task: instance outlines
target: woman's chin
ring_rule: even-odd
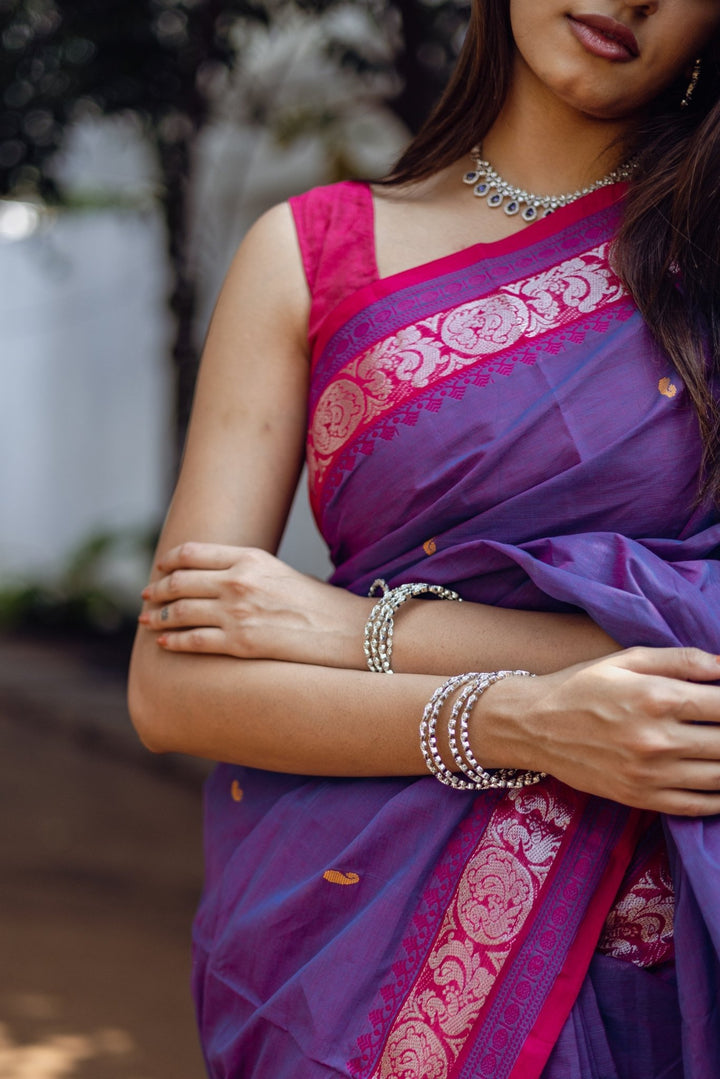
[[[583,93],[572,92],[563,96],[564,103],[576,112],[597,121],[615,122],[632,121],[642,114],[642,106],[638,106],[635,102],[629,105],[627,95],[609,95],[600,91],[591,90]]]

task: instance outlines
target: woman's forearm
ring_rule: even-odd
[[[359,671],[269,660],[250,660],[224,656],[168,655],[158,649],[148,632],[141,631],[132,658],[129,687],[129,709],[139,735],[151,751],[176,752],[281,772],[341,776],[422,774],[425,768],[419,747],[418,728],[424,705],[442,679],[431,675],[381,676]]]
[[[492,607],[482,604],[432,600],[409,600],[396,612],[393,641],[393,669],[398,672],[423,674],[459,673],[470,670],[490,671],[501,668],[526,669],[537,674],[553,672],[580,662],[597,659],[620,650],[620,646],[586,615],[520,611]],[[354,633],[345,638],[345,654],[338,648],[338,661],[360,669],[366,665],[362,647],[365,606],[357,612]]]
[[[392,657],[392,667],[397,673],[418,674],[453,674],[473,670],[490,671],[501,668],[526,669],[537,674],[550,673],[577,663],[600,658],[620,650],[620,646],[586,615],[505,609],[472,602],[457,602],[434,599],[410,599],[395,612]],[[339,589],[322,586],[327,590],[315,609],[309,609],[306,624],[298,623],[296,637],[288,650],[290,657],[301,656],[303,661],[348,669],[365,670],[364,636],[365,624],[376,600],[361,598]]]
[[[720,689],[695,683],[717,680],[719,658],[692,649],[636,649],[536,678],[509,678],[491,686],[473,708],[469,722],[469,740],[477,759],[487,768],[509,767],[545,772],[578,789],[648,810],[695,815],[720,812],[717,778],[720,759]],[[151,750],[180,752],[280,772],[328,776],[409,776],[426,774],[418,730],[424,707],[442,679],[433,675],[385,675],[277,661],[245,660],[219,656],[174,656],[161,653],[147,631],[142,630],[135,650],[130,681],[130,708],[139,733]],[[452,768],[447,737],[449,704],[437,727],[440,756]]]

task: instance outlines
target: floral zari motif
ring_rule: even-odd
[[[667,962],[674,957],[674,889],[670,871],[667,848],[661,835],[652,855],[627,876],[606,921],[598,946],[599,952],[646,968]]]
[[[352,1074],[367,1079],[460,1079],[479,1076],[497,1079],[539,1077],[546,1057],[537,1046],[544,1038],[548,1053],[578,990],[567,985],[582,982],[607,913],[640,834],[648,825],[642,814],[585,796],[550,779],[537,787],[510,792],[497,800],[458,873],[449,903],[443,905],[433,936],[399,997],[390,982],[381,993],[386,1006],[362,1057],[347,1064]],[[636,887],[640,864],[626,875],[625,890]],[[402,977],[406,969],[402,958],[395,969]],[[527,1038],[535,1028],[543,1030],[539,1039]],[[408,957],[416,953],[412,940],[407,940]]]
[[[467,863],[422,970],[395,1019],[372,1079],[410,1079],[421,1076],[431,1079],[448,1079],[482,1010],[500,977],[546,882],[572,816],[572,806],[563,798],[562,787],[550,787],[520,790],[499,801],[486,832]]]
[[[353,439],[389,412],[459,372],[480,363],[486,379],[497,373],[509,375],[514,365],[512,356],[489,365],[490,357],[500,357],[523,340],[528,341],[567,326],[625,297],[625,290],[608,265],[608,243],[603,244],[533,276],[499,287],[490,294],[461,304],[408,325],[366,348],[337,372],[320,396],[309,425],[308,458],[311,488],[318,489],[338,453]]]

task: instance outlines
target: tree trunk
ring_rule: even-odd
[[[196,287],[190,268],[188,247],[189,243],[188,196],[193,152],[197,131],[193,131],[188,137],[169,145],[158,140],[157,147],[162,172],[163,192],[161,202],[167,234],[167,247],[171,272],[171,283],[168,301],[175,320],[171,356],[175,387],[175,450],[178,464],[181,456],[192,400],[199,359],[199,350],[195,337]]]

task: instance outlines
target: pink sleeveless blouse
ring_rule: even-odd
[[[325,318],[342,300],[379,277],[375,254],[373,198],[368,184],[349,181],[313,189],[300,196],[292,197],[289,202],[293,215],[305,273],[311,296],[308,335],[312,353],[319,328]]]

